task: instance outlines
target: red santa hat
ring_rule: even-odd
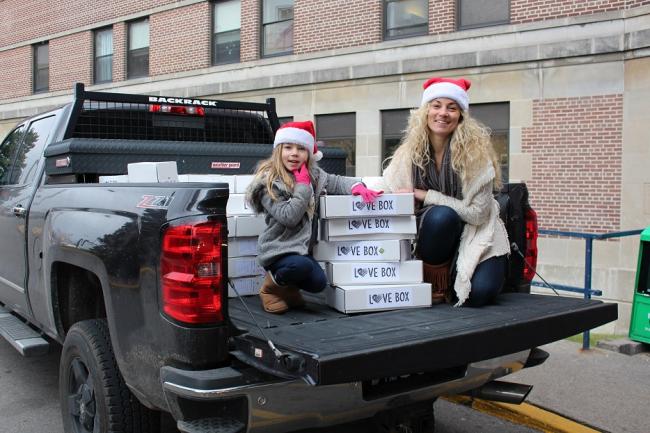
[[[309,150],[314,160],[318,161],[322,158],[323,154],[318,150],[315,138],[315,129],[312,121],[304,121],[300,122],[287,122],[277,130],[274,142],[274,148],[280,144],[287,143],[297,144],[302,146]]]
[[[424,90],[422,97],[421,106],[437,98],[448,98],[457,102],[463,111],[468,111],[469,107],[469,98],[467,92],[471,85],[470,81],[462,78],[458,79],[435,77],[426,81],[423,85]]]

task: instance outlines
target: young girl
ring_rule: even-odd
[[[359,179],[328,174],[315,164],[322,158],[322,153],[316,148],[314,127],[311,121],[286,123],[276,133],[273,152],[270,158],[261,162],[247,192],[247,200],[256,212],[265,214],[266,227],[258,240],[258,262],[267,272],[259,293],[265,311],[278,314],[285,313],[289,308],[305,305],[299,290],[319,292],[326,288],[327,280],[322,269],[310,254],[316,238],[318,197],[323,194],[343,195],[348,194],[361,195],[365,202],[372,202],[381,192],[369,190]]]

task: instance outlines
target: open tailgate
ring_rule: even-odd
[[[243,298],[264,333],[285,356],[279,358],[274,355],[239,299],[230,299],[229,311],[233,324],[245,332],[233,338],[236,348],[233,354],[242,361],[261,370],[286,378],[301,378],[315,385],[325,385],[440,370],[508,354],[546,344],[610,322],[617,318],[617,305],[598,301],[563,297],[510,293],[499,296],[496,304],[477,308],[454,308],[449,305],[437,305],[433,307],[353,315],[342,314],[310,297],[306,308],[292,310],[283,315],[268,314],[262,310],[258,297]]]

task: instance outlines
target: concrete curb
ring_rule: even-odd
[[[451,396],[443,398],[453,403],[465,405],[470,407],[478,411],[518,424],[523,425],[549,433],[600,433],[600,431],[563,417],[557,414],[527,403],[523,403],[519,405],[513,404],[495,402],[462,396]]]

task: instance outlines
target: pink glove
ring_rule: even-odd
[[[309,185],[310,183],[310,177],[308,169],[304,163],[298,170],[294,170],[293,172],[295,179],[297,183],[302,184]]]
[[[352,194],[356,196],[361,196],[365,203],[370,203],[375,201],[377,197],[381,196],[383,193],[383,191],[376,191],[369,189],[362,183],[357,183],[351,190]]]

